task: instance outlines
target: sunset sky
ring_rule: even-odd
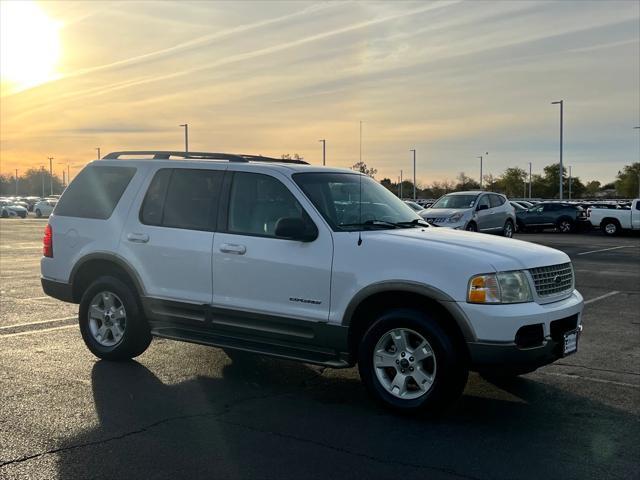
[[[379,171],[377,178],[411,176],[411,148],[417,148],[419,183],[455,177],[461,170],[477,178],[479,154],[486,152],[485,173],[500,174],[505,167],[533,165],[534,173],[558,159],[559,108],[553,100],[565,100],[565,161],[581,179],[613,180],[618,169],[640,158],[640,100],[640,1],[527,2],[523,1],[365,2],[121,2],[77,1],[15,2],[1,1],[2,32],[0,174],[44,165],[52,155],[58,172],[70,162],[72,173],[95,156],[95,146],[106,152],[129,149],[184,149],[182,123],[190,123],[190,150],[263,154],[298,153],[311,163],[321,163],[321,138],[326,138],[328,165],[347,167],[359,160],[359,121],[363,120],[363,161]]]

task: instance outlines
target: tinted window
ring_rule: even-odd
[[[141,221],[146,224],[168,227],[198,230],[211,230],[215,228],[221,185],[224,172],[211,170],[181,169],[163,169],[156,174],[146,194],[141,213]]]
[[[483,195],[480,199],[477,206],[486,205],[488,209],[489,208],[491,207],[489,197],[489,195]]]
[[[431,206],[432,209],[449,208],[461,209],[474,207],[473,206],[477,198],[477,195],[470,195],[453,194],[449,195],[446,195],[442,197]]]
[[[493,208],[498,207],[504,204],[505,201],[504,198],[498,195],[492,194],[493,195],[489,195],[490,199],[491,207]]]
[[[640,201],[639,201],[637,202],[636,203],[636,210],[640,210]]]
[[[301,206],[288,189],[278,180],[267,175],[239,172],[235,172],[230,194],[228,220],[228,231],[231,233],[275,237],[276,225],[281,218],[303,218],[306,222],[311,223]]]
[[[102,166],[92,165],[81,171],[64,192],[55,209],[55,215],[64,216],[99,219],[108,219],[112,213],[136,171],[134,167]]]

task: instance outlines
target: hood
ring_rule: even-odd
[[[468,208],[460,209],[446,208],[448,209],[433,209],[429,208],[424,210],[419,213],[424,218],[438,218],[449,217],[454,214],[459,213],[465,213],[469,210]]]
[[[432,253],[436,251],[441,251],[443,255],[447,254],[452,255],[452,261],[460,262],[470,257],[475,261],[485,261],[497,271],[504,271],[533,268],[571,262],[569,257],[561,251],[529,242],[523,241],[487,234],[431,227],[423,229],[418,228],[387,230],[376,232],[387,237],[395,237],[406,249],[408,243],[414,246],[416,255],[420,255],[420,249],[427,249]]]
[[[9,205],[4,207],[5,208],[14,211],[22,212],[26,212],[28,210],[24,207],[19,205]]]

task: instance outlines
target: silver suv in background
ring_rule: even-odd
[[[501,234],[506,237],[512,237],[516,221],[514,207],[507,201],[506,197],[500,194],[480,191],[452,192],[443,196],[427,209],[419,213],[428,222],[436,226],[462,230]]]

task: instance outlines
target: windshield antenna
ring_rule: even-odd
[[[362,176],[363,174],[361,170],[359,181],[359,229],[358,231],[359,233],[357,245],[360,246],[362,243],[362,238],[361,234],[362,228]],[[360,121],[360,136],[359,163],[359,167],[362,168],[362,121]]]

